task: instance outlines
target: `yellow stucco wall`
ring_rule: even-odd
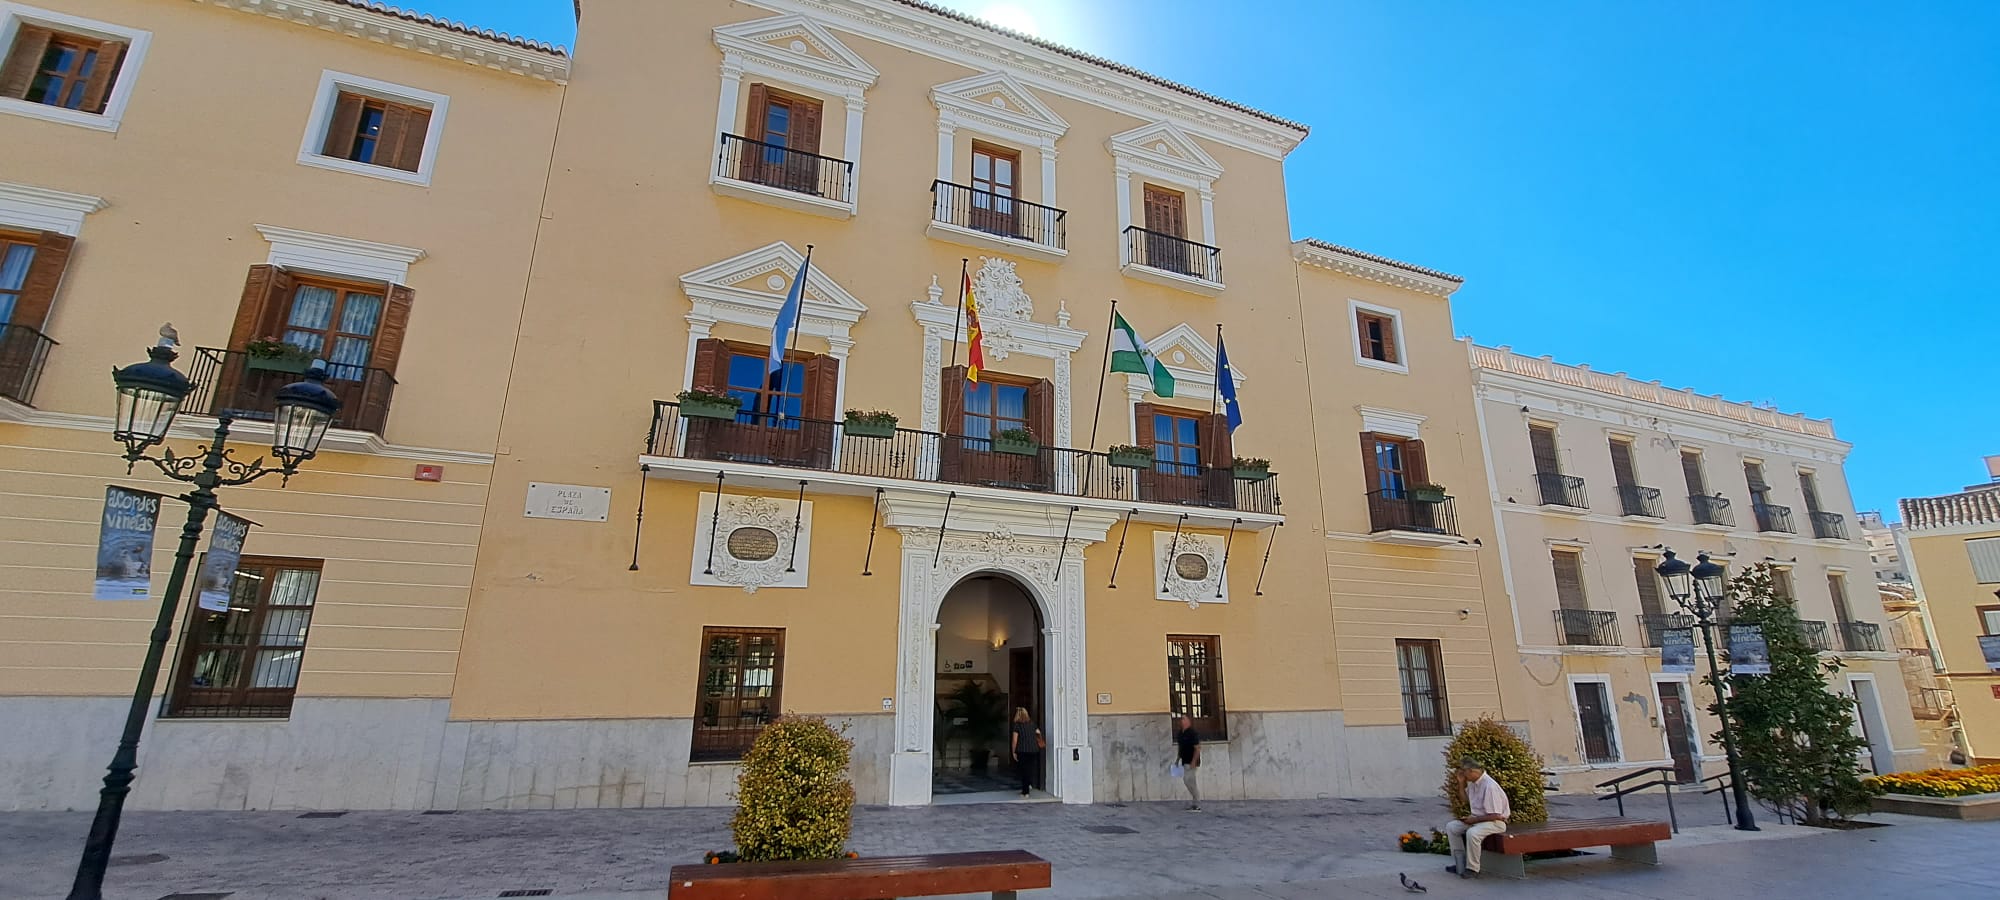
[[[2000,605],[1995,593],[2000,585],[1978,582],[1966,546],[1966,541],[2000,536],[2000,527],[1963,526],[1930,532],[1914,529],[1907,534],[1910,567],[1932,618],[1946,672],[1944,680],[1953,693],[1963,731],[1972,753],[1982,759],[2000,757],[2000,691],[2000,673],[1989,672],[1977,638],[1986,632],[1976,607]]]

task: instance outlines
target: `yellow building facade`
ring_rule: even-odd
[[[1983,765],[2000,759],[2000,457],[1986,458],[1990,482],[1972,485],[1957,494],[1899,500],[1904,527],[1902,556],[1914,582],[1916,601],[1927,612],[1933,633],[1937,674],[1946,689],[1956,748]]]

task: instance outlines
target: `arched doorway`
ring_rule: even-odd
[[[994,574],[974,574],[959,581],[948,591],[938,609],[935,634],[935,686],[932,699],[932,798],[969,802],[1018,799],[1021,774],[1009,759],[1009,723],[1016,709],[1025,709],[1046,737],[1048,711],[1044,622],[1040,608],[1028,591],[1010,577]],[[1046,754],[1038,754],[1027,776],[1037,795],[1047,796]]]

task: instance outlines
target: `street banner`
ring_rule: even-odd
[[[1661,671],[1665,673],[1693,673],[1695,669],[1695,647],[1692,627],[1663,629],[1660,633],[1660,642],[1662,666]]]
[[[1729,633],[1730,670],[1732,674],[1749,675],[1770,675],[1770,656],[1767,642],[1760,625],[1730,625]]]
[[[1978,638],[1987,667],[1991,671],[2000,672],[2000,635],[1983,635]]]
[[[251,527],[250,522],[227,513],[219,513],[213,530],[209,549],[204,558],[198,581],[198,606],[205,611],[227,612],[233,582],[240,560],[244,541]]]
[[[151,565],[154,547],[154,537],[162,495],[112,485],[107,487],[102,516],[95,574],[94,599],[113,601],[143,601],[151,598]]]

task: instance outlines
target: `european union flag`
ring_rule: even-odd
[[[1229,428],[1232,433],[1242,422],[1232,370],[1225,347],[1218,332],[1217,351],[1217,384]]]

